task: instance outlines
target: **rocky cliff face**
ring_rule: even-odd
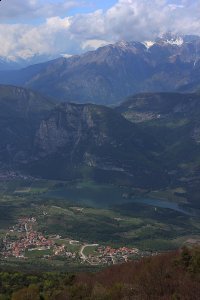
[[[0,135],[1,139],[0,152],[0,159],[1,165],[8,169],[15,170],[19,170],[35,176],[54,179],[72,179],[83,178],[94,179],[100,181],[119,182],[123,182],[127,184],[134,184],[139,186],[162,185],[167,177],[162,167],[155,154],[160,148],[159,143],[153,138],[135,125],[128,121],[118,113],[111,109],[106,107],[89,104],[84,105],[70,104],[71,103],[56,105],[38,95],[21,88],[9,87],[0,87],[0,98],[1,126]],[[157,175],[159,179],[155,180]]]
[[[164,174],[159,166],[156,171],[153,166],[156,162],[155,151],[159,148],[159,144],[134,125],[126,121],[123,117],[116,113],[111,109],[105,107],[87,104],[89,105],[62,104],[53,110],[47,119],[41,121],[39,129],[36,133],[35,144],[35,150],[39,155],[37,165],[44,158],[49,168],[54,165],[55,156],[62,164],[61,169],[64,174],[66,170],[73,169],[79,170],[84,166],[94,172],[107,173],[116,173],[113,178],[117,176],[127,178],[127,182],[133,180],[138,183],[141,177],[146,178],[151,176],[157,172]],[[82,176],[80,171],[79,176]]]
[[[101,118],[101,114],[104,114],[103,109],[106,110],[106,108],[96,107],[92,105],[83,105],[83,106],[71,104],[67,104],[65,105],[61,105],[54,110],[51,114],[48,119],[41,122],[39,130],[36,136],[36,145],[45,153],[52,153],[67,146],[70,151],[72,155],[78,146],[90,137],[91,137],[94,143],[99,146],[106,142],[107,137],[106,133],[99,131],[98,122],[99,122],[98,118]],[[102,120],[103,123],[107,120]]]

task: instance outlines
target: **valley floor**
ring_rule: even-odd
[[[199,210],[193,208],[187,204],[187,199],[176,195],[184,191],[180,189],[161,191],[145,191],[110,185],[98,185],[92,182],[65,182],[36,180],[32,178],[3,178],[0,183],[0,250],[1,256],[0,265],[5,268],[17,269],[19,265],[25,270],[29,268],[46,270],[51,269],[57,269],[74,270],[91,268],[95,269],[103,266],[126,262],[146,256],[150,256],[179,248],[184,245],[198,245],[200,241],[200,227]]]

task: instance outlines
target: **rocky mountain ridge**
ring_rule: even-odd
[[[102,47],[94,51],[88,52],[82,55],[78,55],[67,58],[59,58],[55,60],[41,64],[35,65],[29,67],[18,71],[0,72],[0,83],[18,85],[30,88],[50,97],[54,97],[59,101],[63,101],[83,103],[91,102],[99,104],[115,104],[130,95],[143,92],[150,92],[195,91],[200,89],[200,38],[197,36],[190,36],[174,37],[166,36],[157,40],[154,42],[150,41],[144,42],[120,42]]]

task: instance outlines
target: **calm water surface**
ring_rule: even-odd
[[[181,207],[178,203],[156,199],[148,198],[125,198],[123,195],[127,193],[127,189],[113,186],[101,186],[81,187],[83,186],[75,186],[67,187],[50,191],[44,197],[51,197],[61,199],[65,199],[77,205],[85,205],[97,208],[108,208],[114,205],[122,204],[127,203],[140,203],[156,207],[165,208],[173,210],[188,215],[193,215],[195,214],[194,210],[190,210],[186,208]]]

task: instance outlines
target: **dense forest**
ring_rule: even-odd
[[[69,300],[73,299],[82,300],[130,300],[134,299],[139,300],[152,300],[161,299],[165,300],[169,299],[176,300],[196,300],[200,299],[200,248],[196,247],[192,249],[184,248],[180,251],[168,253],[146,258],[139,261],[134,261],[124,264],[111,267],[96,273],[80,273],[75,275],[63,273],[34,273],[6,272],[2,269],[0,273],[0,300]]]

